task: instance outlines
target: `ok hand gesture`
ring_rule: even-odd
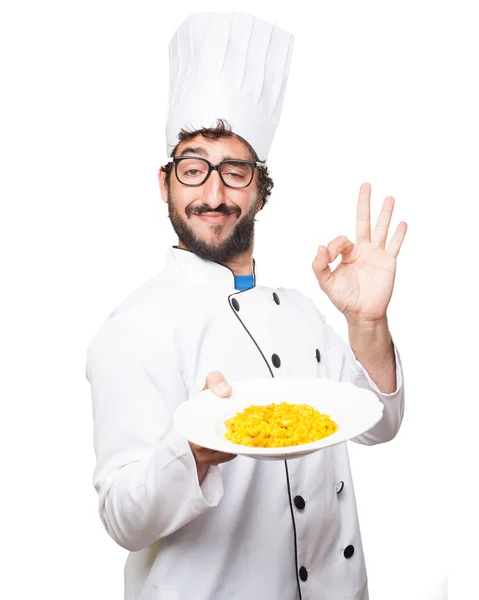
[[[407,223],[401,221],[386,247],[387,236],[395,201],[391,196],[386,197],[371,238],[370,211],[370,199],[371,187],[369,183],[363,183],[360,189],[357,210],[356,243],[351,242],[345,235],[341,235],[330,242],[327,247],[319,246],[318,254],[311,265],[321,288],[333,303],[345,316],[348,322],[361,323],[374,323],[386,318],[386,310],[392,295],[396,269],[396,260],[407,230]],[[340,253],[343,258],[332,273],[329,266]]]

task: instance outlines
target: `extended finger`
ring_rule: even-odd
[[[375,227],[373,233],[373,244],[385,249],[388,231],[394,207],[395,201],[392,196],[387,196],[384,201],[382,209],[380,213]]]
[[[400,222],[397,228],[395,233],[391,239],[386,250],[391,255],[395,258],[398,256],[401,246],[406,234],[408,226],[406,222]]]
[[[360,188],[357,207],[356,236],[356,243],[365,242],[371,242],[370,210],[370,201],[371,187],[369,183],[363,183]]]

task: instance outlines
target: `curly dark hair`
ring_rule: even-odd
[[[178,136],[179,141],[172,151],[170,156],[174,157],[181,142],[189,140],[200,134],[207,139],[218,139],[222,137],[234,137],[242,141],[247,147],[251,155],[250,159],[256,161],[260,160],[257,154],[250,144],[243,138],[232,131],[231,126],[225,119],[218,119],[214,127],[190,131],[183,129],[182,128]],[[267,166],[262,167],[257,167],[259,175],[258,184],[258,193],[261,200],[263,201],[261,209],[265,206],[273,188],[274,184],[269,174]],[[169,188],[170,177],[173,166],[172,162],[160,167],[162,171],[166,173],[165,180],[165,185]]]

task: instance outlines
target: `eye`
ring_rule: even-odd
[[[238,162],[230,162],[224,164],[222,170],[223,176],[231,181],[235,180],[239,182],[242,182],[249,178],[251,174],[249,166],[245,164]]]
[[[186,179],[197,179],[201,177],[206,173],[207,169],[203,161],[196,159],[190,158],[192,159],[187,159],[181,160],[177,166],[177,173],[182,177]]]

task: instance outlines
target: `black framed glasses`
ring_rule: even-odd
[[[217,171],[224,185],[228,187],[239,189],[248,187],[252,182],[255,168],[266,166],[265,162],[234,159],[226,159],[215,165],[203,158],[184,156],[180,157],[173,157],[172,162],[175,167],[175,173],[178,181],[184,185],[193,187],[202,185],[206,182],[213,170]]]

